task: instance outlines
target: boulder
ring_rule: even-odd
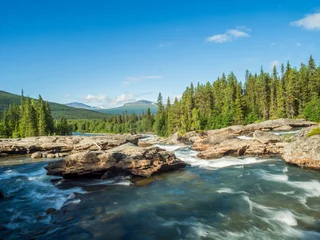
[[[260,130],[256,130],[253,135],[253,139],[259,142],[264,144],[280,142],[281,140],[282,139],[278,136],[274,134],[269,132],[265,132]]]
[[[193,143],[192,148],[194,150],[200,151],[204,151],[227,140],[235,138],[234,137],[234,136],[223,133],[219,134],[214,134],[211,132],[209,132],[207,137],[205,138],[200,138]]]
[[[144,177],[146,177],[163,172],[172,171],[183,168],[187,165],[183,161],[179,160],[174,154],[158,147],[141,148],[129,143],[107,151],[88,151],[71,155],[62,160],[54,162],[50,162],[45,168],[48,175],[57,175],[66,178],[102,178],[104,179],[118,176],[129,175]]]
[[[254,124],[250,124],[245,126],[245,131],[265,130],[273,130],[277,128],[285,126],[296,127],[308,127],[316,124],[316,123],[302,119],[279,119],[275,120],[268,120],[260,123]]]
[[[295,141],[287,144],[284,148],[283,152],[282,157],[286,162],[297,165],[303,168],[307,168],[311,169],[320,170],[320,135],[314,135],[316,136],[308,137],[303,137],[299,138]]]
[[[46,210],[46,214],[49,215],[57,211],[55,208],[49,208]]]
[[[282,126],[278,127],[272,129],[275,131],[289,131],[294,129],[295,128],[289,125],[283,125],[285,126]]]
[[[212,159],[217,158],[228,155],[241,156],[245,153],[247,148],[251,141],[244,141],[239,139],[233,138],[235,139],[228,139],[218,144],[211,146],[204,151],[200,152],[197,156],[200,158],[207,159]]]
[[[153,135],[148,137],[144,137],[140,139],[139,138],[138,146],[143,147],[148,147],[153,145],[158,144],[163,141],[163,138],[155,135]]]
[[[31,156],[32,159],[40,158],[44,157],[43,156],[42,152],[38,152],[40,151],[33,153]]]

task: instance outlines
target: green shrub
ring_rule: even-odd
[[[319,127],[312,129],[307,135],[307,137],[310,137],[315,135],[319,135],[320,133],[320,127]]]
[[[304,116],[309,120],[318,122],[319,120],[320,122],[320,98],[314,97],[311,101],[307,103],[305,108],[304,111]]]

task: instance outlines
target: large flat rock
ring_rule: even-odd
[[[283,151],[282,157],[286,162],[297,165],[303,168],[307,168],[311,169],[320,170],[320,135],[315,135],[317,136],[307,137],[303,137],[299,138],[295,141],[289,144],[284,148],[284,153]]]
[[[173,153],[157,147],[150,147],[146,148],[138,147],[132,144],[124,144],[124,145],[105,151],[88,151],[71,155],[59,161],[49,163],[45,168],[48,175],[57,175],[66,178],[109,178],[121,175],[130,175],[144,177],[148,177],[163,172],[167,172],[177,170],[185,167],[186,165],[183,161],[179,160]]]
[[[122,135],[118,134],[111,134],[103,136],[52,136],[34,137],[18,139],[0,139],[0,154],[8,154],[12,155],[17,154],[29,154],[37,152],[57,153],[74,152],[78,152],[90,150],[93,151],[103,150],[107,150],[129,142],[134,144],[138,144],[140,136],[127,134]]]

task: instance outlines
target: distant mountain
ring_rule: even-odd
[[[153,113],[153,114],[157,112],[158,108],[156,104],[150,101],[144,100],[140,100],[138,101],[125,103],[123,106],[114,108],[104,109],[95,109],[95,111],[112,114],[121,114],[126,111],[130,114],[134,112],[137,114],[144,113],[142,112],[146,113],[148,108],[150,108],[151,113]]]
[[[138,105],[154,105],[154,103],[150,101],[146,100],[137,100],[139,101],[125,103],[123,106],[130,106],[135,105],[133,106]]]
[[[67,118],[68,119],[100,119],[108,117],[108,114],[98,112],[91,110],[76,108],[67,106],[63,104],[53,103],[54,102],[49,102],[53,118],[57,119],[62,117],[63,116]],[[2,91],[0,91],[0,111],[4,111],[3,110],[8,108],[9,104],[16,103],[18,106],[20,103],[20,95],[18,95]]]
[[[78,102],[73,102],[69,103],[65,104],[65,105],[70,107],[77,108],[92,110],[96,108],[92,106],[91,106]]]

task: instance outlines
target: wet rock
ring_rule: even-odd
[[[135,146],[132,144],[128,143],[108,151],[98,151],[96,152],[88,151],[71,155],[62,160],[55,162],[51,162],[44,168],[48,171],[47,174],[52,175],[58,175],[67,178],[107,178],[119,176],[128,175],[147,177],[158,173],[177,170],[186,166],[184,162],[180,160],[172,153],[158,147],[144,148]]]
[[[253,139],[261,143],[265,144],[279,142],[281,141],[281,138],[278,136],[274,134],[269,132],[265,132],[260,130],[256,130],[253,135]]]
[[[293,142],[289,143],[284,147],[284,151],[283,152],[282,157],[286,162],[297,165],[303,168],[308,168],[313,169],[320,170],[320,135],[314,135],[316,136],[308,137],[302,137]]]
[[[207,150],[208,149],[213,146],[218,145],[221,143],[226,141],[227,140],[235,138],[233,134],[230,135],[225,133],[220,133],[216,134],[213,132],[209,132],[208,130],[207,136],[204,138],[200,138],[194,142],[192,147],[194,150],[203,151]]]
[[[55,158],[55,154],[50,153],[46,155],[46,158]]]
[[[40,158],[44,157],[43,156],[42,152],[36,152],[32,154],[31,157],[33,159]]]
[[[141,147],[147,147],[157,144],[158,144],[165,140],[161,137],[154,135],[155,136],[151,136],[146,138],[145,137],[141,139],[139,139],[138,146]]]
[[[47,218],[47,216],[40,215],[36,217],[36,221],[41,221]]]
[[[211,146],[204,151],[199,153],[198,156],[199,158],[208,159],[212,159],[221,157],[229,155],[237,156],[244,155],[248,146],[248,144],[249,146],[251,141],[243,141],[239,139],[233,138],[235,139],[228,139],[218,144]]]
[[[46,210],[46,214],[49,215],[57,211],[55,208],[49,208]]]

